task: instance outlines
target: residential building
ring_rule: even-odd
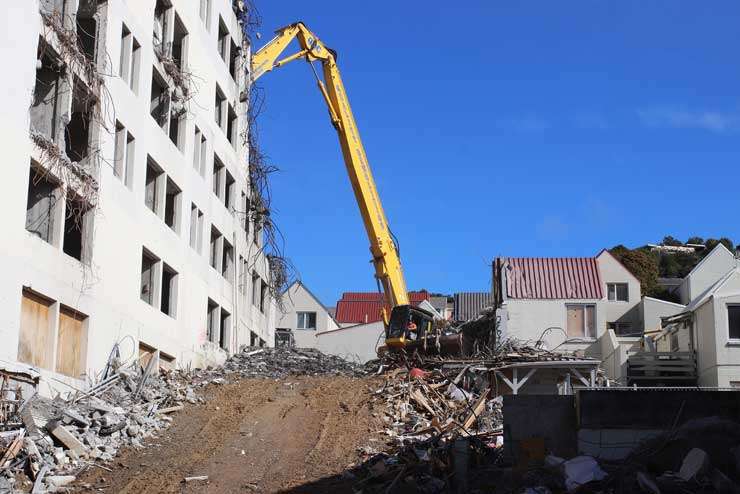
[[[608,329],[612,329],[618,337],[640,336],[642,329],[639,308],[641,298],[639,281],[608,250],[603,250],[594,258],[497,258],[494,264],[494,285],[493,294],[495,305],[502,317],[501,326],[509,337],[531,342],[542,341],[548,348],[577,349],[598,353],[596,341]]]
[[[0,322],[0,359],[32,365],[48,376],[76,385],[104,367],[116,343],[125,358],[158,349],[161,361],[171,366],[216,364],[245,344],[273,344],[276,306],[270,296],[267,261],[261,252],[262,240],[247,215],[251,191],[245,159],[249,150],[241,136],[246,132],[246,70],[251,50],[231,0],[160,0],[142,1],[42,0],[38,2],[9,2],[5,7],[7,23],[3,60],[11,68],[3,79],[3,129],[6,164],[3,177],[4,224],[0,260]]]
[[[301,348],[315,348],[317,344],[316,338],[317,334],[336,329],[340,327],[329,311],[302,281],[295,281],[285,293],[282,300],[283,306],[277,317],[277,328],[289,330],[293,336],[294,346]]]
[[[383,293],[379,292],[344,292],[341,299],[337,301],[335,318],[338,323],[343,326],[348,325],[365,324],[380,321],[382,320],[382,311],[385,304],[385,297]],[[429,300],[430,296],[428,292],[423,290],[409,292],[410,303],[414,306],[418,306],[423,300]]]
[[[454,313],[454,302],[452,297],[444,296],[430,296],[429,301],[434,308],[437,313],[445,320],[452,320]]]
[[[675,370],[679,366],[687,367],[685,373],[661,372],[655,380],[679,379],[683,377],[700,386],[740,387],[740,268],[734,254],[720,243],[684,278],[680,288],[681,300],[688,303],[683,310],[669,317],[662,318],[660,332],[653,337],[655,350],[672,353],[662,357],[665,362],[671,364]]]
[[[492,300],[492,294],[487,292],[460,292],[453,295],[454,300],[453,319],[459,322],[464,322],[474,318],[481,314],[482,310],[493,305]]]

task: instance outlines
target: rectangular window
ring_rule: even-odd
[[[625,302],[629,300],[628,293],[628,283],[607,283],[607,292],[609,301],[625,301]]]
[[[225,170],[225,187],[224,204],[229,211],[233,213],[233,209],[234,205],[233,203],[236,189],[236,184],[235,180],[228,170]]]
[[[248,212],[249,206],[248,199],[246,193],[242,191],[241,193],[240,214],[240,223],[243,230],[248,234],[249,216],[249,210]]]
[[[156,48],[162,50],[164,47],[165,37],[167,34],[168,28],[167,24],[168,20],[168,11],[171,6],[167,0],[156,0],[154,16],[153,37],[153,42]]]
[[[239,255],[238,266],[239,271],[238,282],[238,289],[241,294],[244,295],[246,294],[247,286],[246,287],[247,269],[247,265],[243,256]]]
[[[214,154],[213,170],[212,181],[213,188],[213,192],[219,199],[223,200],[225,189],[222,193],[222,188],[221,186],[225,177],[225,167],[217,155]]]
[[[156,257],[145,249],[143,249],[142,252],[141,277],[140,298],[145,302],[151,305],[155,305],[155,296],[157,281],[157,265],[159,261]]]
[[[201,136],[200,155],[200,174],[204,179],[206,175],[207,161],[207,153],[208,149],[206,136],[204,135]]]
[[[222,236],[218,230],[212,225],[211,234],[210,247],[210,251],[209,260],[210,266],[219,271],[220,271],[221,267],[221,251],[223,243]]]
[[[114,166],[113,171],[115,176],[125,183],[126,186],[131,187],[133,175],[133,161],[135,157],[135,139],[120,122],[116,122],[115,148],[114,151]]]
[[[186,29],[177,12],[174,17],[175,19],[173,36],[171,54],[172,58],[177,66],[181,71],[185,71],[187,68],[188,34]]]
[[[239,63],[240,54],[237,46],[232,39],[230,42],[230,56],[229,71],[234,81],[238,83],[238,72],[240,64]]]
[[[202,134],[199,128],[195,126],[193,146],[193,167],[196,171],[200,171],[200,162],[201,144]]]
[[[220,318],[219,335],[219,346],[224,350],[228,351],[230,336],[230,332],[231,320],[230,315],[225,309],[221,308]]]
[[[256,272],[252,274],[252,305],[258,308],[259,304],[260,284],[260,280],[259,276]]]
[[[164,173],[154,161],[150,158],[148,158],[147,165],[145,187],[145,206],[156,214],[158,214],[160,198],[159,197],[159,184],[164,178]]]
[[[166,184],[165,201],[164,221],[171,229],[177,233],[180,231],[181,203],[181,190],[168,176]]]
[[[178,288],[178,273],[172,268],[165,263],[163,263],[162,270],[162,291],[160,301],[160,308],[161,312],[175,319],[176,315]]]
[[[303,330],[316,330],[316,312],[297,312],[297,324],[296,328]]]
[[[225,132],[226,126],[226,98],[218,85],[216,85],[216,88],[214,104],[214,115],[215,121],[220,128]]]
[[[567,334],[569,338],[595,338],[595,305],[570,305],[566,305],[567,313]]]
[[[61,194],[58,184],[51,180],[46,172],[31,166],[30,171],[27,200],[26,223],[26,230],[48,243],[55,244],[54,231],[54,223],[57,219],[57,211],[61,204],[60,198]]]
[[[93,214],[90,205],[68,194],[66,201],[66,212],[64,226],[64,233],[62,245],[63,252],[85,264],[89,264],[91,252],[90,252]]]
[[[231,146],[236,149],[238,138],[238,121],[237,116],[231,104],[228,104],[228,117],[226,133],[228,141],[233,145]]]
[[[267,295],[267,291],[268,287],[266,283],[262,280],[261,279],[260,288],[260,304],[259,306],[260,312],[265,313],[265,307]]]
[[[138,84],[141,46],[124,23],[122,29],[119,69],[119,75],[129,88],[136,94],[138,94]]]
[[[73,309],[64,306],[60,307],[56,362],[56,372],[75,378],[80,378],[85,371],[84,360],[87,339],[86,316]]]
[[[199,253],[201,252],[203,232],[203,214],[193,202],[191,205],[190,232],[190,247]]]
[[[740,305],[728,305],[727,308],[728,312],[728,316],[729,338],[732,340],[740,340]]]
[[[27,289],[23,289],[22,295],[20,327],[18,347],[18,360],[33,366],[51,370],[53,365],[54,330],[52,316],[52,309],[53,301]]]
[[[234,257],[233,248],[229,242],[223,239],[221,274],[229,281],[233,281],[233,267]]]
[[[170,110],[170,98],[167,86],[162,77],[157,73],[156,69],[152,68],[152,78],[150,102],[150,113],[160,127],[167,132],[168,130],[168,121]]]
[[[217,49],[223,61],[228,63],[229,59],[229,54],[230,38],[228,30],[222,18],[219,15],[219,27],[217,45]]]
[[[122,24],[121,43],[120,50],[119,71],[119,75],[130,87],[131,73],[132,42],[133,37],[130,31],[125,24]]]
[[[632,324],[629,322],[607,322],[607,329],[611,329],[615,331],[615,335],[620,336],[626,337],[633,336],[641,336],[633,332],[632,328]]]
[[[220,323],[220,315],[219,306],[212,300],[208,298],[207,313],[207,340],[211,342],[217,342],[216,338],[217,334],[216,330]]]

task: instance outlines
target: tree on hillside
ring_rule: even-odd
[[[662,245],[669,246],[682,246],[683,244],[681,241],[669,235],[668,235],[664,237],[662,241]]]
[[[711,238],[707,239],[705,243],[706,248],[704,251],[704,255],[708,254],[712,250],[720,243],[724,244],[731,252],[735,252],[734,245],[732,241],[725,237],[721,237],[723,238],[717,239]]]
[[[692,236],[691,238],[690,236],[686,242],[688,244],[695,244],[704,245],[704,243],[705,243],[703,238],[698,236]]]
[[[641,291],[642,295],[651,296],[658,291],[658,285],[657,280],[659,272],[658,263],[656,257],[652,255],[648,249],[637,249],[631,250],[621,245],[619,245],[609,250],[641,283]]]

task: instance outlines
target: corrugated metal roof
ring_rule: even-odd
[[[487,292],[461,292],[454,294],[454,319],[458,321],[466,321],[478,316],[483,308],[493,305],[493,299],[491,293]]]
[[[381,312],[385,302],[384,294],[377,292],[345,292],[337,303],[335,319],[341,323],[367,323],[381,321]],[[429,293],[425,291],[418,292],[409,292],[409,297],[412,305],[417,306],[421,301],[429,299]]]
[[[599,267],[596,258],[503,258],[505,272],[507,297],[513,299],[602,299],[604,296]]]

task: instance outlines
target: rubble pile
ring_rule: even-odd
[[[0,492],[61,492],[85,469],[111,460],[124,445],[142,449],[144,440],[155,437],[172,422],[171,414],[184,408],[185,403],[193,404],[205,401],[196,394],[196,389],[212,384],[220,385],[243,378],[281,378],[293,375],[312,375],[361,376],[367,374],[363,367],[311,349],[246,348],[225,362],[223,366],[194,370],[157,370],[158,353],[149,354],[125,367],[113,356],[101,379],[86,391],[74,390],[64,398],[60,395],[51,400],[35,393],[24,399],[21,391],[9,389],[1,394],[0,409],[2,420],[0,431]],[[7,395],[17,397],[9,400]]]
[[[425,370],[418,367],[392,369],[383,374],[384,384],[375,391],[370,404],[374,413],[383,423],[382,431],[388,439],[386,452],[379,452],[370,447],[363,448],[364,462],[351,471],[358,479],[358,488],[364,493],[387,492],[396,489],[417,492],[451,492],[455,489],[467,489],[468,465],[495,464],[501,456],[503,441],[502,398],[492,396],[487,374],[487,368],[474,366],[472,362],[442,366],[428,362]]]
[[[5,429],[0,436],[1,463],[0,492],[58,492],[75,480],[81,471],[99,462],[111,461],[122,446],[143,447],[143,440],[154,437],[173,421],[169,414],[182,409],[184,402],[199,402],[186,374],[179,372],[157,372],[153,370],[155,358],[150,356],[148,364],[142,368],[137,360],[134,365],[119,368],[114,364],[105,378],[85,392],[75,390],[65,398],[58,396],[51,400],[34,393],[16,409],[16,415],[3,424]]]
[[[234,355],[221,367],[211,370],[210,375],[226,376],[235,374],[242,378],[266,378],[279,379],[293,375],[314,376],[348,376],[359,377],[368,374],[362,365],[349,362],[336,356],[324,354],[318,350],[307,348],[251,348],[247,347],[241,352]]]

